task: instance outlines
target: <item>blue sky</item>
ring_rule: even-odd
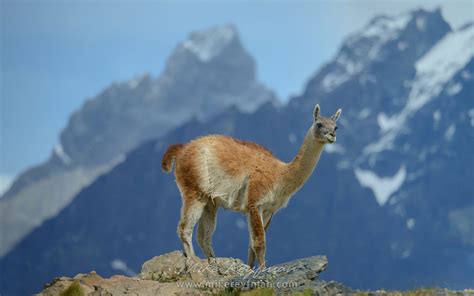
[[[293,94],[298,94],[312,74],[334,55],[344,37],[363,26],[374,14],[392,14],[420,7],[432,8],[441,5],[444,15],[455,28],[473,18],[473,1],[292,1],[116,1],[66,1],[62,0],[52,1],[12,1],[0,0],[1,44],[0,141],[0,191],[11,178],[27,168],[46,160],[58,140],[59,133],[66,124],[70,114],[79,108],[85,100],[92,97],[112,82],[129,79],[148,71],[155,77],[160,73],[168,56],[178,42],[186,38],[189,32],[221,24],[234,23],[238,29],[244,46],[257,61],[259,79],[272,89],[285,101]]]

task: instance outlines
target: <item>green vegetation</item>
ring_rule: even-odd
[[[221,296],[272,296],[276,295],[275,290],[270,288],[257,288],[259,289],[255,289],[247,291],[223,291],[217,295]],[[295,291],[288,295],[295,296],[312,296],[314,292],[310,289],[305,289],[307,290],[299,291]]]
[[[217,295],[222,296],[272,296],[276,295],[275,291],[273,289],[269,288],[256,288],[258,289],[254,289],[247,291],[236,290],[232,291],[222,291]]]
[[[60,296],[84,296],[84,294],[80,285],[79,281],[75,280],[68,288],[60,293]]]
[[[307,290],[293,292],[292,291],[291,296],[311,296],[313,295],[313,291],[310,289],[305,289]]]
[[[275,291],[273,289],[269,288],[259,288],[253,290],[241,292],[239,295],[240,296],[271,296],[275,295]]]
[[[402,291],[387,291],[383,290],[373,291],[358,291],[354,293],[354,296],[428,296],[449,295],[470,295],[474,295],[474,290],[456,291],[451,291],[446,289],[432,288],[419,288],[414,290]]]

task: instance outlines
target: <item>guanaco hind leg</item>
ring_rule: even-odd
[[[214,257],[216,256],[212,247],[212,237],[215,230],[216,224],[216,220],[218,207],[210,200],[206,205],[199,221],[198,228],[197,239],[200,246],[203,252],[207,258]]]
[[[206,203],[198,199],[198,197],[184,196],[183,199],[183,203],[181,211],[181,217],[179,222],[177,231],[178,235],[181,240],[183,244],[184,252],[187,257],[193,259],[198,259],[194,252],[192,241],[193,230],[195,225],[198,221],[202,215]]]

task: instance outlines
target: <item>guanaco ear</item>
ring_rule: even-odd
[[[314,109],[314,115],[313,113],[314,117],[314,121],[315,120],[319,117],[320,113],[320,108],[319,104],[316,104],[315,108]]]
[[[335,114],[331,116],[331,119],[335,121],[337,121],[339,118],[341,114],[342,110],[340,109],[338,109]]]

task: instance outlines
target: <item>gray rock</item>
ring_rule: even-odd
[[[174,251],[160,256],[157,256],[147,261],[143,264],[141,272],[139,278],[153,280],[164,282],[174,281],[182,277],[186,268],[186,258],[183,253],[178,251]]]
[[[154,257],[143,264],[141,272],[139,276],[142,279],[153,280],[161,282],[174,282],[178,281],[191,280],[195,282],[215,281],[216,282],[228,280],[240,276],[245,276],[253,271],[239,259],[229,258],[213,258],[209,260],[201,260],[198,262],[186,258],[181,251],[175,251],[173,252]]]
[[[239,259],[229,258],[214,258],[197,262],[187,259],[182,252],[176,251],[155,257],[144,263],[139,278],[146,280],[154,280],[162,283],[177,282],[188,282],[201,283],[209,291],[215,292],[225,290],[232,292],[251,290],[258,288],[272,288],[278,293],[287,293],[293,291],[304,291],[311,290],[312,294],[323,295],[327,293],[347,293],[352,290],[334,282],[326,282],[318,279],[320,273],[327,268],[328,262],[326,256],[315,256],[296,260],[268,267],[262,270],[256,269],[251,269]]]
[[[273,288],[278,292],[283,293],[298,290],[305,290],[310,289],[314,291],[318,290],[323,291],[326,283],[323,281],[314,281],[319,278],[319,274],[327,268],[328,262],[326,256],[314,256],[312,257],[304,258],[273,266],[264,269],[260,271],[258,269],[249,274],[235,278],[231,286],[244,290],[250,290],[259,287]]]

